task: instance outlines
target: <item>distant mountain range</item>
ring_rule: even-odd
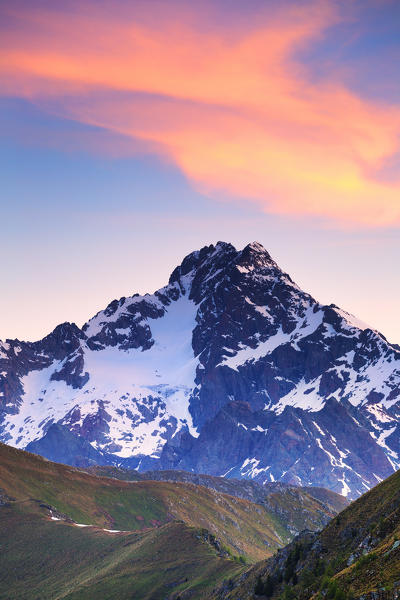
[[[170,276],[168,285],[154,293],[114,300],[81,328],[66,322],[37,343],[8,340],[0,344],[0,440],[12,446],[27,449],[57,461],[80,466],[95,464],[114,465],[143,470],[176,469],[232,478],[249,478],[261,483],[279,481],[302,486],[324,486],[353,499],[392,473],[400,464],[400,347],[389,343],[384,336],[334,305],[323,306],[299,288],[259,243],[252,243],[238,251],[229,243],[220,242],[189,254]]]

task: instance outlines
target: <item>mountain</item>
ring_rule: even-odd
[[[338,512],[303,489],[283,486],[270,494],[271,507],[226,494],[192,483],[148,480],[130,481],[90,474],[79,469],[51,462],[36,455],[0,443],[0,599],[9,600],[53,599],[84,600],[117,598],[121,600],[133,598],[175,600],[179,597],[209,598],[213,588],[242,571],[245,565],[269,556],[293,538],[293,521],[297,521],[297,532],[306,526],[316,530],[325,524]],[[335,503],[335,495],[331,492],[328,498]],[[287,515],[291,515],[292,523],[288,522]]]
[[[289,537],[294,535],[305,529],[317,530],[327,523],[332,517],[344,509],[349,503],[343,496],[324,488],[312,487],[303,488],[278,482],[274,483],[267,483],[262,485],[256,482],[244,479],[240,480],[217,477],[175,470],[167,471],[148,471],[143,473],[107,466],[88,467],[86,471],[92,474],[128,481],[156,481],[189,483],[207,488],[216,492],[243,499],[261,505],[270,513],[276,516],[289,532]]]
[[[330,507],[335,514],[344,509],[349,503],[347,499],[341,495],[324,488],[312,487],[301,488],[280,482],[266,482],[262,484],[246,479],[232,479],[176,470],[164,471],[160,470],[143,472],[115,467],[105,466],[91,466],[84,470],[97,475],[111,477],[119,479],[141,481],[145,480],[183,482],[203,486],[216,491],[262,504],[267,498],[276,493],[283,493],[287,491],[296,492],[305,492]]]
[[[287,546],[271,558],[252,567],[232,580],[225,582],[211,597],[215,600],[249,600],[259,599],[306,600],[312,598],[332,600],[395,600],[400,594],[400,473],[399,471],[355,501],[337,516],[320,532],[304,531]]]
[[[65,322],[37,343],[8,340],[0,345],[0,439],[6,443],[72,465],[104,464],[144,470],[175,469],[233,478],[249,478],[261,483],[278,481],[305,486],[323,486],[353,499],[392,473],[400,465],[400,347],[389,343],[384,336],[334,305],[324,306],[300,289],[257,241],[238,251],[230,243],[220,242],[189,254],[170,276],[168,285],[151,295],[124,297],[111,303],[80,328]]]

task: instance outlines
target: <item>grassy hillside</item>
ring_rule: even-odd
[[[191,598],[208,597],[211,591],[222,578],[230,577],[238,573],[242,567],[238,563],[218,556],[216,549],[202,538],[200,532],[181,523],[174,522],[141,532],[129,533],[108,533],[96,528],[80,528],[62,521],[51,521],[38,512],[39,508],[28,501],[1,507],[0,532],[1,543],[0,566],[0,599],[5,600],[79,600],[100,600],[141,598],[154,600],[158,598],[175,598],[185,590],[191,590]]]
[[[194,483],[225,494],[249,500],[255,503],[264,505],[267,509],[277,515],[292,530],[300,531],[305,528],[313,530],[321,528],[335,515],[346,507],[350,503],[346,498],[330,490],[316,487],[296,487],[280,482],[262,484],[246,479],[231,479],[176,470],[138,472],[113,466],[93,466],[86,468],[87,472],[101,476],[113,477],[118,479],[138,481],[149,480]],[[320,505],[318,510],[318,504],[311,499],[319,501]]]
[[[68,466],[50,462],[38,456],[0,444],[0,599],[74,599],[176,598],[190,592],[190,598],[208,598],[217,585],[243,571],[246,562],[251,563],[270,555],[293,537],[285,515],[292,505],[294,519],[305,513],[314,525],[327,517],[327,511],[318,500],[308,495],[293,497],[276,493],[274,509],[190,483],[162,481],[127,481],[94,475]]]
[[[276,518],[261,507],[245,500],[235,498],[190,484],[146,481],[135,483],[93,476],[67,466],[49,462],[35,455],[25,453],[3,445],[0,449],[0,486],[8,496],[14,497],[19,502],[36,499],[78,523],[93,525],[102,528],[130,531],[140,531],[166,524],[174,520],[182,520],[189,526],[204,528],[212,532],[232,554],[241,555],[252,561],[265,557],[290,538],[290,533]],[[49,510],[43,507],[43,514],[49,514]]]
[[[230,586],[222,587],[214,597],[220,599],[252,599],[258,597],[306,600],[310,598],[333,600],[349,600],[353,598],[379,598],[386,600],[397,598],[400,591],[400,472],[397,472],[353,503],[336,517],[319,533],[310,533],[300,536],[287,547],[277,553],[274,557],[251,568]]]
[[[304,496],[288,493],[276,493],[271,501],[271,510],[243,499],[223,494],[207,488],[187,483],[144,481],[133,482],[95,476],[71,467],[50,462],[35,455],[17,450],[0,444],[0,488],[17,500],[37,499],[79,523],[95,525],[102,528],[136,531],[165,524],[173,520],[183,520],[188,526],[205,528],[214,534],[232,554],[244,556],[248,561],[256,561],[269,555],[292,539],[293,535],[288,517],[291,510],[299,528],[309,527],[316,528],[326,522],[328,511],[322,507],[320,502],[308,495]]]
[[[350,503],[345,497],[328,489],[316,487],[300,487],[281,482],[266,482],[262,484],[251,479],[243,479],[227,478],[178,470],[163,470],[139,472],[135,470],[126,468],[106,465],[94,465],[81,470],[100,476],[106,476],[124,480],[138,481],[147,480],[170,481],[192,483],[210,488],[231,495],[248,499],[258,503],[271,494],[291,488],[301,490],[324,503],[331,506],[338,512],[344,509]]]

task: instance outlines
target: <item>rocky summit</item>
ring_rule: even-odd
[[[261,483],[279,481],[294,485],[326,487],[353,499],[392,473],[400,464],[400,347],[389,343],[384,336],[334,305],[323,306],[299,288],[259,243],[251,243],[238,252],[230,243],[219,242],[189,254],[170,276],[168,285],[154,293],[115,300],[81,327],[65,322],[37,343],[10,340],[0,343],[0,440],[16,448],[27,449],[54,460],[74,465],[111,464],[140,470],[177,469],[227,477],[253,479]]]

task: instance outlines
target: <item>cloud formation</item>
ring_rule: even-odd
[[[305,49],[322,40],[331,26],[339,26],[345,16],[338,2],[314,0],[306,3],[281,3],[280,8],[268,12],[259,8],[244,21],[233,19],[228,26],[212,20],[212,8],[192,11],[172,2],[158,14],[150,13],[159,4],[113,3],[113,13],[106,12],[103,5],[83,1],[62,11],[21,5],[5,13],[1,35],[0,73],[3,95],[25,98],[54,114],[108,130],[134,140],[136,149],[155,152],[177,165],[198,188],[221,199],[237,198],[256,202],[267,211],[283,214],[319,215],[348,223],[377,226],[400,224],[400,177],[384,177],[385,168],[397,162],[400,149],[400,104],[387,104],[363,97],[343,82],[340,66],[317,78],[312,76],[303,55]]]

